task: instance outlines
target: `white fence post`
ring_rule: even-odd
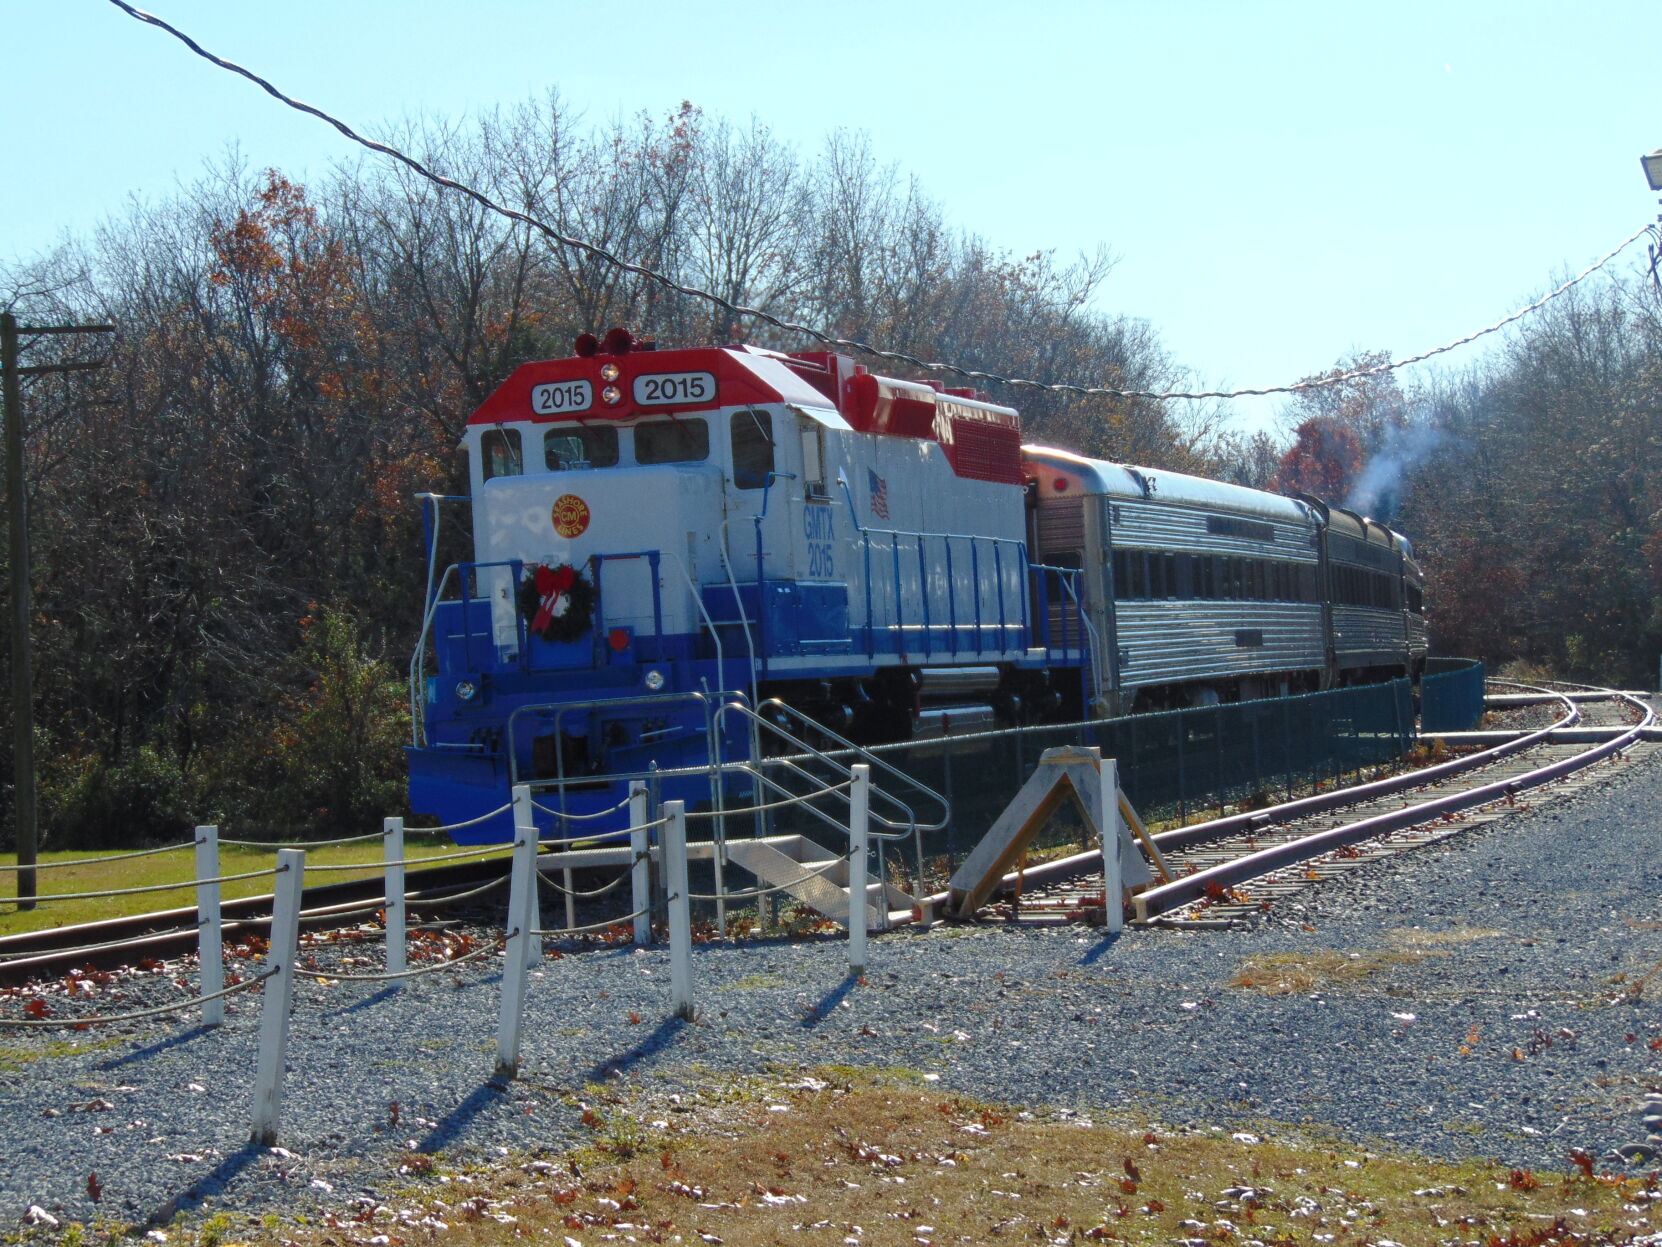
[[[407,967],[407,922],[405,892],[405,857],[404,824],[401,817],[384,818],[385,913],[386,973],[403,973]]]
[[[300,907],[306,857],[305,850],[285,849],[279,851],[266,968],[274,973],[264,981],[251,1142],[268,1148],[275,1144],[281,1107],[281,1086],[284,1073],[297,952]]]
[[[870,764],[860,763],[852,766],[852,783],[850,793],[848,878],[849,882],[849,907],[847,924],[850,974],[857,977],[863,974],[867,965],[867,866],[869,825]]]
[[[634,942],[637,946],[650,944],[652,939],[650,904],[650,831],[645,825],[649,821],[647,787],[643,781],[633,780],[629,787],[629,814],[632,867],[631,872],[631,907],[635,915],[633,924]]]
[[[577,926],[576,900],[573,871],[568,867],[563,870],[564,903],[566,927],[569,931]],[[569,830],[562,827],[562,831]]]
[[[522,785],[515,788],[516,821],[521,828],[525,828],[533,845],[531,881],[527,930],[533,933],[544,929],[542,901],[542,875],[539,862],[540,844],[540,832],[535,825],[535,812],[529,786]],[[527,970],[536,968],[543,955],[542,936],[530,934],[524,946]],[[570,916],[569,885],[568,881],[567,928],[575,925],[575,920]],[[519,793],[522,788],[524,793],[522,807]]]
[[[219,992],[224,988],[223,943],[220,886],[218,882],[201,882],[205,880],[217,880],[220,875],[217,826],[198,826],[195,830],[195,861],[199,943],[199,958],[201,994],[207,997]],[[225,1000],[221,997],[203,1004],[203,1025],[222,1026],[225,1016]]]
[[[496,1077],[502,1079],[514,1078],[518,1073],[523,1006],[529,965],[528,948],[541,939],[534,935],[533,901],[536,890],[538,838],[530,807],[529,788],[517,785],[514,791],[516,827],[506,929],[507,933],[499,1021]]]
[[[1123,930],[1124,914],[1123,884],[1120,853],[1125,837],[1122,827],[1116,759],[1103,758],[1100,765],[1101,785],[1100,808],[1102,812],[1101,845],[1104,873],[1105,928],[1110,933],[1118,933]]]
[[[675,1015],[691,1022],[695,1015],[692,986],[690,906],[684,802],[670,801],[663,804],[665,822],[661,839],[668,898],[672,1004]]]

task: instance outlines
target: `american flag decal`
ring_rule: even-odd
[[[868,478],[871,514],[876,518],[887,521],[889,517],[886,480],[868,468]]]

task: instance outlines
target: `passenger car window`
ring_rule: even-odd
[[[619,458],[617,429],[606,425],[598,427],[579,426],[550,429],[544,435],[544,448],[545,463],[549,470],[562,470],[609,467],[617,465]]]
[[[774,470],[774,444],[771,431],[771,418],[766,412],[755,410],[745,410],[734,413],[731,419],[731,443],[734,486],[739,489],[758,489],[767,486],[769,476]]]
[[[481,452],[483,479],[488,480],[504,476],[519,475],[524,472],[519,430],[498,428],[485,431],[481,439]]]
[[[634,434],[636,462],[642,465],[702,461],[709,457],[709,432],[707,422],[701,418],[683,418],[676,420],[652,421],[635,426]]]

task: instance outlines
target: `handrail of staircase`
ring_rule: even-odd
[[[871,796],[887,802],[902,813],[905,823],[898,823],[868,808],[869,836],[878,842],[912,840],[918,895],[923,895],[924,880],[922,831],[942,829],[950,819],[950,805],[947,798],[875,755],[778,699],[769,699],[752,708],[737,699],[731,699],[715,711],[713,723],[717,737],[721,736],[724,717],[730,709],[747,718],[753,743],[762,727],[801,752],[794,755],[782,755],[767,759],[768,763],[783,765],[811,780],[815,779],[799,763],[813,758],[845,777],[853,777],[850,765],[788,731],[780,722],[761,713],[766,709],[783,719],[792,717],[840,745],[837,752],[889,773],[938,803],[942,816],[935,823],[921,824],[909,805],[885,789],[872,785]],[[841,831],[848,830],[804,800],[803,806]],[[760,746],[753,745],[751,763],[741,769],[760,768]],[[789,792],[758,770],[754,771],[764,784]],[[725,818],[717,817],[717,839],[725,839]],[[879,880],[883,878],[884,854],[878,852]],[[887,829],[879,832],[871,823]]]
[[[779,699],[768,699],[753,708],[731,699],[715,711],[718,726],[729,709],[739,712],[800,751],[796,756],[782,755],[767,760],[777,763],[793,763],[804,758],[812,758],[832,766],[845,776],[852,775],[849,765],[833,754],[812,746],[765,715],[765,711],[774,710],[795,718],[836,743],[836,754],[844,754],[895,777],[938,805],[942,815],[935,822],[921,822],[908,804],[887,790],[873,786],[873,797],[881,797],[902,813],[906,821],[897,822],[871,811],[871,820],[897,833],[936,831],[945,827],[950,818],[950,804],[947,798],[867,749],[849,740]]]

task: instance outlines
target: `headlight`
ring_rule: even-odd
[[[616,385],[607,385],[602,392],[602,398],[605,403],[609,405],[615,405],[621,400],[621,391]]]
[[[647,688],[654,692],[660,691],[664,687],[666,682],[665,677],[661,671],[655,669],[648,671],[644,678],[644,682]]]
[[[600,374],[603,380],[607,382],[615,382],[618,378],[620,374],[620,369],[615,363],[607,363],[601,367]]]
[[[464,680],[458,682],[455,686],[454,691],[457,698],[462,701],[471,701],[477,695],[477,687],[470,681]]]

